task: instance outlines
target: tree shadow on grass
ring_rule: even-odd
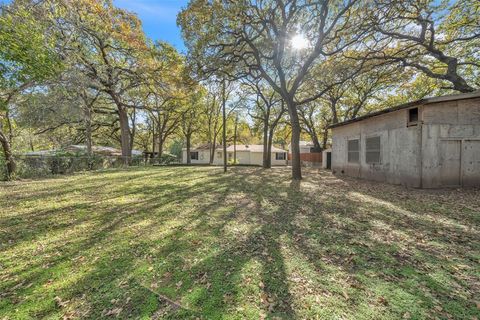
[[[48,244],[33,263],[28,263],[27,249],[16,255],[24,264],[5,260],[8,268],[15,269],[16,277],[3,287],[7,289],[6,299],[17,299],[9,308],[19,308],[35,317],[72,314],[83,318],[118,317],[196,318],[217,319],[231,316],[243,318],[276,317],[288,319],[318,317],[354,317],[369,314],[377,318],[402,317],[408,311],[412,317],[423,318],[429,313],[439,317],[449,314],[471,316],[476,312],[471,300],[478,291],[478,278],[471,271],[457,272],[452,268],[461,263],[470,268],[476,263],[468,257],[478,251],[478,229],[466,230],[448,220],[435,222],[425,216],[425,212],[452,218],[448,213],[454,205],[438,204],[439,195],[428,194],[419,199],[416,194],[402,188],[338,179],[323,172],[315,172],[300,183],[289,183],[287,171],[281,169],[235,168],[226,176],[217,170],[195,168],[174,170],[150,170],[106,177],[89,177],[79,191],[82,197],[96,196],[97,202],[81,202],[57,208],[27,212],[22,220],[2,220],[8,231],[17,232],[30,221],[34,229],[12,237],[14,244],[1,248],[9,251],[9,256],[33,240],[75,230],[70,234]],[[55,215],[65,216],[65,210],[90,212],[73,221],[56,220]],[[96,189],[105,184],[124,185],[108,192]],[[49,301],[32,307],[29,302],[32,296]],[[473,221],[468,210],[463,213],[468,221]],[[75,229],[90,223],[87,230]],[[56,192],[67,186],[58,184]],[[410,210],[420,203],[418,212]],[[427,243],[419,241],[421,234]],[[471,242],[465,245],[464,236]]]

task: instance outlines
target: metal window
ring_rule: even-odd
[[[277,152],[276,155],[276,160],[286,160],[286,153],[281,153]]]
[[[380,136],[376,136],[378,137],[371,137],[366,139],[366,163],[380,163],[381,161],[381,141]]]
[[[191,160],[199,160],[199,152],[190,152],[190,156]]]
[[[359,139],[355,139],[353,140],[348,140],[348,146],[347,144],[348,154],[348,162],[351,163],[357,163],[359,162],[360,146]]]

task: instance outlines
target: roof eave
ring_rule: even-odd
[[[406,109],[420,105],[424,105],[443,102],[471,99],[480,97],[480,90],[477,91],[466,93],[436,97],[422,99],[395,106],[396,107],[389,108],[361,116],[354,119],[349,120],[339,123],[331,125],[327,128],[331,129],[346,125],[384,114],[401,110]]]

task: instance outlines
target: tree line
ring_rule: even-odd
[[[90,155],[94,143],[121,147],[123,161],[128,165],[134,148],[154,152],[159,159],[169,146],[191,149],[194,144],[206,142],[211,152],[211,163],[219,145],[242,143],[264,143],[264,168],[271,167],[270,151],[273,144],[291,145],[293,179],[301,179],[299,139],[311,139],[317,152],[329,146],[328,127],[332,124],[354,118],[367,112],[430,95],[454,92],[471,92],[480,87],[480,4],[475,0],[443,1],[409,0],[322,0],[191,0],[176,18],[189,53],[184,56],[169,44],[148,39],[142,29],[141,22],[135,14],[116,7],[111,0],[16,0],[0,7],[0,141],[9,179],[15,172],[15,152],[84,142]]]
[[[320,122],[324,138],[329,124],[354,117],[402,86],[421,87],[425,94],[432,94],[435,90],[470,92],[479,87],[479,68],[480,6],[478,1],[378,0],[224,0],[220,1],[192,0],[178,18],[189,52],[189,58],[196,67],[196,73],[208,78],[216,77],[239,81],[254,81],[274,92],[286,107],[291,129],[292,179],[302,179],[299,152],[299,141],[303,131],[309,133],[318,149],[318,124],[311,122]]]

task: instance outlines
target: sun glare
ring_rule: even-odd
[[[297,50],[301,50],[306,48],[309,46],[309,42],[308,41],[302,34],[297,34],[299,35],[295,35],[291,40],[291,45],[293,49]]]

